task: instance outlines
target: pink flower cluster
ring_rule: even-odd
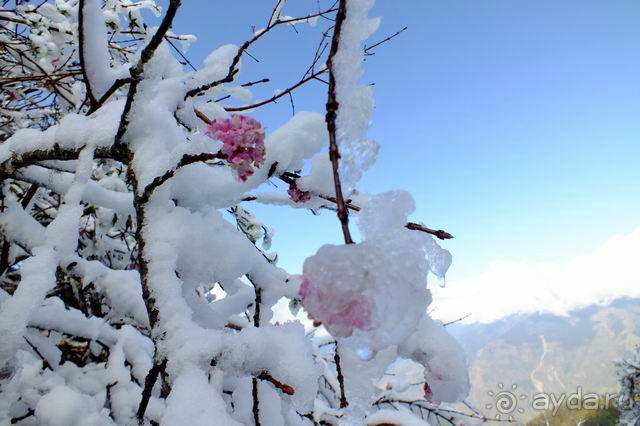
[[[352,335],[354,329],[369,330],[372,324],[372,314],[373,308],[372,303],[367,297],[353,293],[343,293],[340,298],[332,297],[321,283],[313,283],[308,278],[303,276],[302,282],[299,291],[300,300],[310,318],[323,324],[334,337],[347,337]]]
[[[302,191],[297,185],[295,181],[292,181],[289,186],[288,193],[289,197],[296,203],[303,203],[309,201],[311,198],[310,193],[306,191]]]
[[[208,126],[205,132],[206,135],[212,138],[223,142],[221,153],[225,156],[231,167],[237,171],[239,179],[244,182],[254,173],[253,166],[258,167],[264,163],[265,159],[265,147],[264,143],[265,135],[264,130],[258,121],[248,116],[236,114],[232,114],[230,118],[222,120],[215,119]]]

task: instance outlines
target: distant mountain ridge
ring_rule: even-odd
[[[540,393],[577,393],[579,386],[583,395],[589,393],[614,393],[618,391],[614,362],[622,358],[640,342],[640,299],[619,299],[607,306],[593,306],[573,312],[569,317],[541,314],[513,316],[490,324],[451,324],[448,329],[459,341],[466,351],[468,358],[472,388],[469,400],[488,416],[498,414],[495,407],[495,395],[504,389],[521,398],[517,407],[524,409],[524,413],[512,413],[517,420],[525,420],[539,414],[531,406],[533,395]]]

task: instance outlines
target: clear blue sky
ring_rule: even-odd
[[[419,207],[413,219],[452,232],[457,239],[443,244],[455,254],[450,276],[455,279],[478,273],[494,260],[562,261],[591,250],[615,233],[627,233],[640,226],[640,4],[639,0],[378,0],[373,11],[384,19],[372,41],[379,40],[407,25],[409,30],[377,50],[377,54],[367,60],[364,82],[375,82],[376,109],[369,135],[382,145],[379,160],[362,182],[362,190],[377,192],[399,188],[411,191]],[[198,66],[211,49],[223,43],[241,44],[251,33],[251,26],[264,27],[274,3],[266,0],[186,0],[178,16],[175,32],[196,34],[199,39],[187,55]],[[273,32],[251,51],[261,63],[245,58],[241,82],[270,76],[273,83],[254,92],[258,100],[298,80],[310,63],[321,29],[299,25],[298,34],[286,27]],[[273,247],[280,252],[281,265],[295,272],[305,258],[326,242],[340,242],[339,224],[329,211],[315,218],[309,212],[256,206],[253,210],[277,231]],[[294,95],[297,110],[322,111],[327,96],[324,84],[311,84]],[[292,115],[287,99],[256,113],[268,129],[275,129]],[[289,0],[283,14],[297,16],[315,8],[316,0]]]

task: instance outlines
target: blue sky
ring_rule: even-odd
[[[382,16],[382,25],[371,41],[377,41],[407,25],[410,29],[380,49],[366,61],[363,82],[375,84],[376,108],[369,135],[381,145],[379,160],[362,181],[361,189],[372,192],[405,188],[414,195],[418,208],[412,219],[453,232],[455,240],[443,244],[455,255],[449,278],[462,279],[479,273],[495,260],[524,260],[534,262],[565,261],[598,247],[613,234],[627,234],[640,226],[640,37],[640,3],[636,0],[406,0],[402,1],[378,0],[373,15]],[[240,44],[251,35],[251,26],[264,27],[274,3],[266,0],[237,0],[230,2],[184,1],[173,31],[198,35],[199,40],[187,54],[198,67],[208,52],[223,43]],[[273,32],[250,51],[261,63],[245,58],[240,82],[269,77],[273,82],[253,92],[258,100],[297,81],[307,68],[325,24],[320,22],[318,27],[298,26],[298,33],[286,27]],[[339,242],[341,236],[336,218],[329,211],[315,217],[306,211],[254,206],[253,211],[277,231],[273,247],[280,252],[281,265],[295,273],[305,258],[326,242]],[[296,110],[322,111],[327,94],[324,84],[311,84],[294,94]],[[255,114],[268,129],[274,129],[291,117],[289,102],[284,100]],[[316,0],[290,0],[282,13],[295,16],[314,10]]]

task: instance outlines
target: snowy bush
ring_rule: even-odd
[[[368,18],[374,0],[342,0],[324,5],[297,19],[283,15],[284,0],[277,1],[267,25],[240,46],[224,45],[210,53],[201,70],[187,68],[181,48],[196,38],[172,33],[170,28],[182,2],[171,0],[165,12],[151,0],[57,0],[37,4],[16,0],[0,8],[0,67],[2,71],[0,150],[0,275],[0,424],[86,425],[131,424],[193,425],[420,424],[482,420],[479,414],[458,412],[446,404],[462,400],[469,389],[463,350],[426,311],[431,299],[426,283],[430,273],[442,281],[452,257],[433,240],[451,237],[407,220],[414,209],[413,198],[401,190],[373,196],[356,192],[358,181],[377,156],[377,145],[365,136],[373,108],[372,88],[360,83],[365,41],[377,28],[380,20]],[[318,22],[326,25],[312,65],[301,80],[267,100],[240,106],[225,105],[225,95],[247,94],[251,85],[238,83],[242,59],[251,45],[283,26]],[[346,244],[324,246],[305,262],[303,276],[291,275],[277,266],[277,256],[269,251],[271,232],[249,211],[251,203],[268,203],[288,207],[336,211]],[[322,76],[328,79],[327,111],[297,113],[280,128],[270,132],[249,113]],[[272,320],[274,306],[284,298],[297,319],[281,324]],[[357,216],[363,241],[352,241],[349,216]],[[288,183],[288,191],[264,191],[271,179]],[[156,14],[160,26],[144,23],[144,9]],[[297,313],[301,305],[314,324]],[[323,85],[317,96],[327,96]]]
[[[620,412],[620,425],[636,425],[640,420],[640,347],[637,347],[629,359],[624,360],[617,362],[617,369],[621,391],[618,401],[618,408]]]

